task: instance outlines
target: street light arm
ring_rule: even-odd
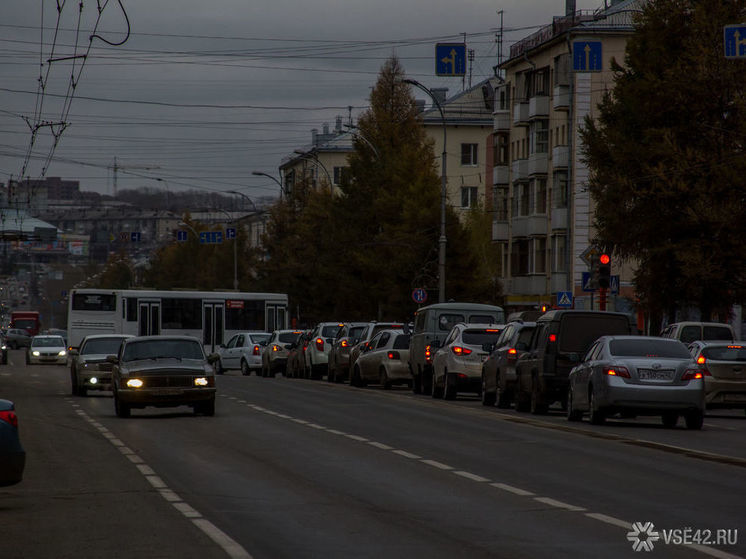
[[[329,184],[330,190],[333,186],[330,174],[328,170],[323,163],[319,159],[317,154],[309,155],[309,153],[304,152],[301,150],[294,150],[294,153],[300,156],[300,158],[305,160],[314,162],[323,169],[327,177]]]
[[[256,205],[252,199],[246,195],[237,191],[231,190],[227,191],[225,191],[226,193],[233,194],[240,196],[241,196],[249,201],[252,205],[254,212],[258,213],[258,209],[257,209]],[[259,173],[255,172],[251,174],[257,174]],[[274,178],[272,177],[270,176],[270,178]]]
[[[276,183],[277,183],[280,188],[280,189],[281,197],[284,192],[284,188],[282,182],[275,177],[267,173],[262,172],[258,171],[252,171],[252,175],[259,176],[263,176],[271,179]]]

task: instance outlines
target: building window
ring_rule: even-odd
[[[529,130],[530,153],[548,153],[549,135],[548,119],[543,119],[531,122]]]
[[[541,274],[546,273],[546,237],[538,237],[533,239],[532,238],[533,250],[533,267],[532,272],[536,274]]]
[[[547,204],[547,183],[546,178],[538,178],[533,181],[534,190],[534,201],[533,206],[535,214],[544,215],[546,214]]]
[[[500,186],[498,187],[493,187],[493,197],[492,206],[495,220],[500,221],[508,221],[508,188]]]
[[[513,277],[518,276],[525,276],[529,274],[529,239],[515,240],[512,245],[511,260],[511,273]]]
[[[476,206],[478,199],[478,187],[461,187],[461,207],[468,208]]]
[[[335,166],[333,169],[333,179],[335,185],[339,185],[343,180],[347,180],[349,177],[349,166]]]
[[[504,166],[509,165],[509,152],[508,147],[509,143],[508,141],[509,137],[508,134],[502,133],[496,133],[493,138],[493,160],[495,166]]]
[[[557,235],[552,237],[552,248],[551,252],[552,256],[552,272],[565,272],[567,269],[567,237],[564,235]]]
[[[556,209],[564,208],[568,208],[568,183],[567,172],[556,172],[553,177],[552,194],[552,207]]]
[[[478,152],[478,144],[465,144],[461,144],[461,165],[466,166],[475,166],[478,164],[478,160],[477,156]]]

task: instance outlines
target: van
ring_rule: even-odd
[[[686,321],[669,324],[660,334],[661,337],[676,339],[687,345],[694,341],[716,340],[719,341],[736,341],[735,333],[731,325],[724,323]]]
[[[497,306],[473,303],[448,302],[429,305],[421,308],[415,313],[414,327],[410,343],[409,366],[413,378],[412,387],[414,393],[421,393],[430,394],[432,390],[432,357],[436,349],[440,347],[454,326],[459,323],[504,324],[505,316],[503,309]]]
[[[549,406],[558,401],[565,405],[568,388],[568,376],[571,370],[581,359],[596,340],[603,335],[630,335],[638,333],[633,317],[623,313],[600,311],[570,310],[552,310],[537,319],[536,326],[527,350],[516,362],[515,406],[517,411],[530,411],[535,414],[545,414]]]

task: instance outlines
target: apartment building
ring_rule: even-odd
[[[502,279],[506,298],[506,307],[527,308],[542,304],[556,304],[558,292],[573,292],[575,308],[597,308],[592,292],[584,290],[583,273],[588,267],[584,259],[593,249],[593,203],[587,190],[588,170],[583,161],[579,133],[586,117],[598,118],[597,107],[605,91],[613,89],[612,58],[623,64],[626,42],[633,31],[632,18],[642,0],[626,0],[595,12],[579,12],[570,5],[565,16],[555,17],[551,23],[511,46],[509,58],[499,66],[505,73],[505,81],[495,88],[492,189],[493,241],[502,247],[503,261]],[[628,310],[628,301],[633,295],[629,271],[614,265],[612,274],[621,275],[619,296],[612,294],[609,309]]]

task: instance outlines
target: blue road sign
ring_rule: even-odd
[[[438,43],[436,46],[436,75],[441,76],[464,76],[466,73],[466,45],[463,43]]]
[[[427,299],[427,291],[422,288],[415,288],[412,293],[412,298],[416,303],[420,304],[424,303]]]
[[[591,271],[583,271],[582,274],[582,290],[585,292],[592,292],[596,291],[595,287],[593,286],[592,275]]]
[[[234,228],[227,228],[226,231],[226,238],[229,239],[235,239],[236,237],[236,229]]]
[[[188,235],[187,231],[181,230],[177,230],[177,241],[182,242],[187,241],[188,237]]]
[[[573,304],[573,295],[571,291],[557,291],[557,307],[564,308],[571,308]]]
[[[223,231],[202,231],[199,235],[199,244],[219,244],[223,243]]]
[[[737,25],[730,25],[724,26],[724,42],[725,58],[746,58],[746,24],[739,24]]]
[[[573,71],[580,72],[597,72],[602,70],[603,63],[602,52],[602,42],[598,41],[575,41],[573,44]]]
[[[610,286],[609,286],[611,294],[618,294],[619,292],[620,280],[620,276],[618,275],[611,275],[610,278]]]
[[[199,243],[202,244],[208,244],[209,242],[209,232],[203,231],[199,233]]]
[[[140,242],[141,240],[141,233],[139,232],[131,232],[130,237],[130,241],[134,243]]]

